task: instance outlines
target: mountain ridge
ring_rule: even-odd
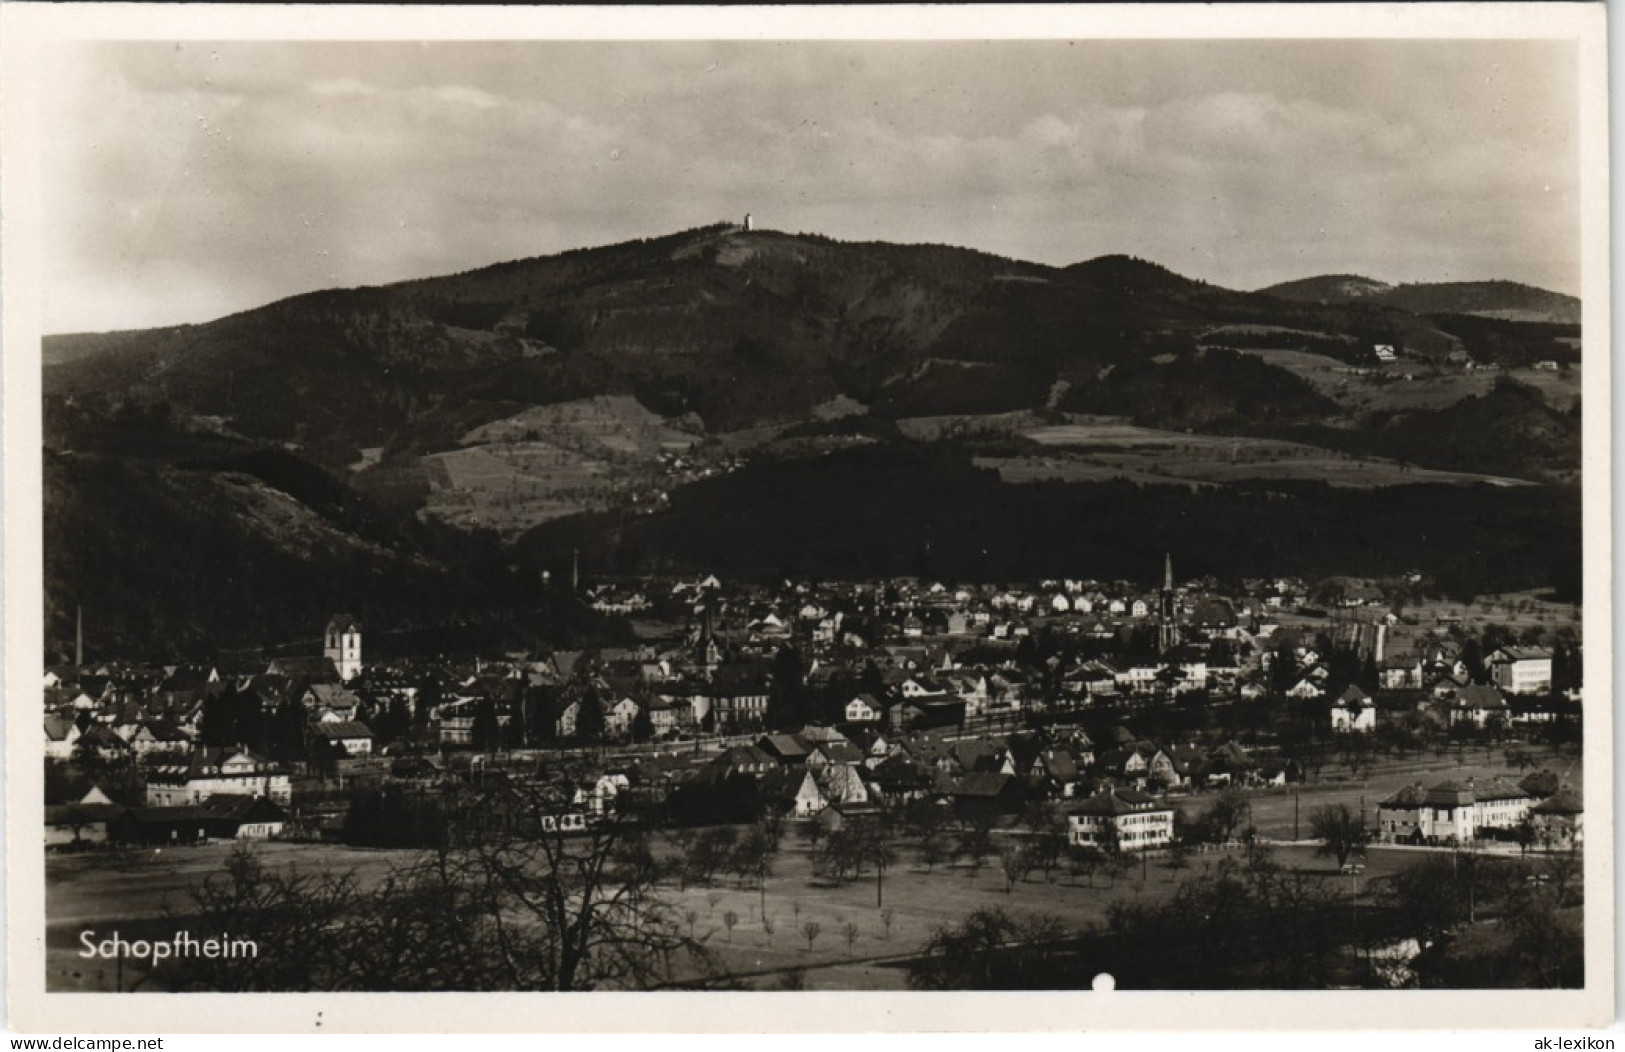
[[[1183,457],[1177,435],[1224,435],[1234,450],[1282,436],[1329,450],[1328,471],[1354,456],[1567,486],[1578,472],[1578,385],[1569,373],[1531,371],[1536,362],[1579,363],[1578,328],[1455,315],[1424,315],[1382,302],[1310,303],[1213,286],[1129,255],[1107,255],[1058,268],[950,246],[852,242],[721,224],[385,285],[307,292],[203,324],[46,338],[44,378],[48,508],[65,509],[73,529],[47,532],[48,626],[60,635],[76,597],[95,592],[99,610],[128,605],[120,633],[153,646],[167,627],[191,640],[281,632],[349,589],[377,592],[380,615],[421,625],[429,610],[466,611],[523,594],[539,565],[534,543],[514,571],[512,541],[545,524],[667,517],[701,482],[743,516],[757,506],[722,480],[750,467],[801,464],[855,449],[972,448],[1090,479],[1109,478],[1138,447],[1117,437],[1060,454],[1037,447],[1020,428],[1112,417],[1161,434],[1166,456]],[[210,581],[232,581],[234,553],[280,569],[288,587],[252,618],[234,613]],[[132,548],[185,583],[163,594],[99,522],[96,508],[140,506]],[[198,535],[222,537],[202,574],[153,556],[168,538]],[[975,481],[977,493],[997,493],[1001,484],[963,473],[957,459],[880,460]],[[1219,476],[1286,479],[1266,451]],[[1490,376],[1513,370],[1529,382],[1490,398]],[[818,475],[828,499],[841,502],[864,490]],[[667,533],[639,527],[628,543],[665,545]],[[275,517],[276,491],[310,513]],[[1037,512],[1076,505],[1021,493]],[[953,486],[922,485],[922,500],[943,501]],[[102,562],[75,552],[84,543],[112,551]],[[971,513],[950,501],[929,513],[950,518]],[[860,473],[869,460],[845,457],[834,468]],[[1379,363],[1374,346],[1397,347],[1397,361]],[[162,616],[139,617],[146,603],[163,605]],[[1173,506],[1196,491],[1174,484]],[[1370,476],[1395,479],[1392,462]],[[819,541],[838,557],[839,537]]]
[[[1576,297],[1509,280],[1414,282],[1395,285],[1358,275],[1333,274],[1297,279],[1260,288],[1259,293],[1299,302],[1345,304],[1361,301],[1396,307],[1418,314],[1471,314],[1523,321],[1580,324],[1581,303]]]

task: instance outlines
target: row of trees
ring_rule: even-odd
[[[1119,987],[1177,989],[1313,989],[1346,984],[1366,986],[1415,985],[1438,988],[1491,987],[1576,987],[1584,983],[1578,857],[1559,855],[1536,867],[1469,853],[1428,855],[1374,884],[1368,900],[1336,877],[1287,869],[1260,848],[1242,860],[1228,857],[1180,884],[1167,899],[1131,898],[1111,903],[1104,930],[1076,932],[1048,914],[1018,915],[1003,909],[976,909],[957,924],[939,926],[907,966],[909,986],[919,989],[1081,989],[1095,973],[1110,973]],[[1390,951],[1408,938],[1421,950],[1409,959]]]

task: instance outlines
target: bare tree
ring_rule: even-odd
[[[822,927],[820,923],[816,921],[808,920],[801,928],[802,935],[807,941],[809,954],[812,950],[813,944],[822,931]]]
[[[352,875],[309,874],[267,866],[249,850],[234,852],[225,870],[194,890],[193,928],[255,940],[262,952],[253,958],[196,961],[175,983],[178,988],[233,990],[543,990],[641,989],[671,981],[679,965],[707,980],[718,977],[712,957],[679,931],[676,918],[655,891],[659,868],[641,836],[621,825],[601,824],[576,837],[562,834],[558,801],[543,793],[505,789],[499,798],[479,792],[458,801],[441,844],[391,871],[373,888],[362,889]]]
[[[841,926],[841,932],[848,949],[849,955],[853,950],[856,942],[859,936],[859,927],[857,923],[848,919]]]
[[[1310,815],[1310,827],[1314,835],[1320,842],[1316,854],[1335,856],[1339,868],[1347,864],[1349,858],[1364,848],[1371,838],[1370,831],[1366,829],[1359,817],[1346,803],[1322,805]]]
[[[1024,880],[1031,870],[1033,865],[1029,851],[1018,845],[1008,845],[1002,849],[1000,854],[1001,868],[1006,881],[1006,895],[1011,894],[1015,884]]]

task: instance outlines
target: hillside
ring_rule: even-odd
[[[1260,293],[1295,302],[1325,304],[1374,303],[1419,315],[1450,314],[1476,315],[1504,320],[1578,325],[1581,321],[1580,302],[1576,298],[1510,281],[1419,283],[1393,285],[1354,275],[1328,275],[1287,282],[1260,289]]]
[[[1393,285],[1358,275],[1339,274],[1310,277],[1281,283],[1260,289],[1261,293],[1292,301],[1315,303],[1345,303],[1360,299],[1368,299],[1393,290]]]
[[[771,493],[765,472],[820,460],[862,475],[865,449],[878,456],[984,436],[981,452],[1028,481],[1043,473],[1022,430],[1104,417],[1171,432],[1280,440],[1327,449],[1351,478],[1390,479],[1397,463],[1538,482],[1572,483],[1578,471],[1578,423],[1566,374],[1528,372],[1536,362],[1578,363],[1577,329],[1486,317],[1486,306],[1516,298],[1456,298],[1472,312],[1420,314],[1387,300],[1401,291],[1431,309],[1410,285],[1329,303],[1215,288],[1130,256],[1107,256],[1058,269],[947,246],[862,243],[721,225],[381,287],[314,292],[196,326],[47,338],[44,348],[47,515],[72,527],[46,530],[51,629],[61,632],[70,596],[89,595],[131,642],[242,640],[296,632],[321,608],[358,608],[365,593],[407,624],[503,604],[529,587],[510,578],[508,545],[523,535],[554,538],[583,524],[671,522],[702,491],[749,504],[734,478]],[[1031,501],[1050,484],[1012,486],[925,456],[912,468],[972,481],[979,499]],[[1562,413],[1513,389],[1491,392],[1468,364],[1519,370],[1565,399]],[[1202,471],[1222,485],[1304,477],[1260,455]],[[977,515],[925,478],[917,512],[956,531]],[[176,537],[221,548],[194,573],[163,547]],[[659,564],[673,536],[638,525],[642,557]],[[907,565],[915,546],[897,544],[861,565]],[[1392,373],[1371,370],[1374,344],[1400,348]],[[128,504],[139,512],[117,531],[94,511]],[[270,594],[250,615],[223,597]],[[720,545],[713,557],[745,561],[749,546]],[[720,539],[736,508],[714,507]],[[1385,457],[1366,474],[1348,458]],[[861,476],[829,492],[865,491]]]
[[[1579,588],[1579,500],[1572,490],[1414,485],[1371,491],[1334,490],[1318,483],[1247,485],[1208,489],[1122,483],[1005,485],[993,471],[974,468],[970,451],[949,445],[906,448],[871,447],[788,464],[765,465],[690,486],[676,495],[670,508],[652,515],[585,515],[540,526],[518,542],[519,557],[535,562],[575,546],[595,569],[626,573],[682,573],[722,566],[766,579],[803,574],[841,579],[903,574],[962,581],[1012,581],[1071,575],[1108,578],[1157,567],[1165,551],[1177,551],[1189,573],[1227,578],[1346,572],[1379,577],[1423,567],[1450,587],[1469,591],[1556,585],[1572,596]]]

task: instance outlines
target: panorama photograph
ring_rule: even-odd
[[[1574,39],[813,40],[280,42],[183,39],[57,43],[41,111],[43,680],[44,988],[55,993],[526,991],[906,991],[1117,990],[1575,989],[1585,987],[1585,863],[1580,56]]]

